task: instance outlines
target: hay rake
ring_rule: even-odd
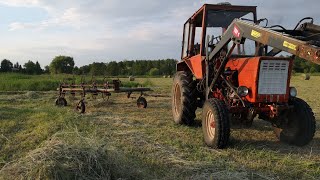
[[[147,108],[147,100],[143,96],[145,91],[153,91],[149,88],[139,87],[134,88],[128,87],[121,87],[121,81],[118,79],[112,81],[112,82],[107,81],[107,78],[105,77],[102,84],[97,83],[96,79],[93,76],[90,84],[85,82],[84,77],[81,78],[81,83],[79,84],[75,83],[75,78],[73,78],[71,83],[67,83],[65,79],[62,82],[57,89],[59,91],[58,96],[55,102],[57,106],[63,107],[67,105],[67,101],[65,98],[66,94],[70,94],[74,98],[76,94],[80,94],[81,98],[79,102],[78,102],[76,106],[76,110],[80,113],[85,113],[86,109],[85,99],[88,94],[92,94],[92,99],[96,99],[99,94],[101,94],[102,98],[108,100],[112,93],[126,93],[128,98],[135,98],[131,96],[133,92],[139,92],[140,94],[137,100],[137,108]]]

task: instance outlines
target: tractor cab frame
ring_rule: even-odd
[[[232,22],[236,18],[240,19],[240,18],[257,23],[256,6],[242,6],[220,5],[215,5],[205,4],[190,18],[186,22],[184,25],[181,59],[187,59],[191,58],[195,56],[200,56],[204,57],[206,54],[205,45],[207,36],[210,35],[211,39],[210,40],[211,47],[216,42],[218,42],[221,38],[221,36]],[[216,32],[218,34],[212,34]]]
[[[208,54],[214,49],[216,43],[217,43],[221,40],[221,36],[232,22],[235,18],[240,18],[257,24],[256,6],[232,6],[227,4],[225,5],[219,5],[205,4],[191,17],[186,21],[184,25],[182,47],[181,59],[186,60],[176,66],[178,71],[186,68],[186,64],[194,74],[197,79],[202,79],[204,70],[200,67],[204,67],[203,62],[206,56],[206,42],[208,41]],[[243,54],[245,48],[243,44],[237,46],[238,54]],[[251,53],[254,48],[254,52],[258,52],[257,44],[255,42],[253,46],[251,43]],[[205,38],[209,36],[209,39]]]

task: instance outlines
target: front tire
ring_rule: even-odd
[[[193,81],[192,76],[192,74],[188,74],[187,72],[180,71],[176,73],[176,74],[173,81],[172,94],[172,109],[174,122],[177,124],[185,124],[190,125],[193,123],[196,116],[195,112],[197,107],[196,104],[196,99],[197,101],[196,94],[195,81]]]
[[[226,147],[228,143],[230,134],[230,127],[229,116],[227,107],[223,101],[213,98],[205,102],[204,107],[203,105],[202,122],[202,126],[204,137],[205,144],[213,148],[222,149]]]
[[[293,108],[288,114],[286,123],[282,123],[279,127],[274,126],[274,131],[279,140],[286,143],[299,146],[303,146],[307,144],[313,139],[315,132],[316,127],[316,123],[314,115],[311,108],[310,107],[304,100],[297,98],[295,98],[288,103],[293,106]]]

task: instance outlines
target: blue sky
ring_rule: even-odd
[[[0,31],[1,35],[0,52],[0,59],[6,58],[14,62],[24,63],[29,60],[39,61],[42,66],[48,65],[56,55],[66,55],[74,57],[76,65],[80,66],[94,62],[107,62],[111,60],[136,59],[151,59],[172,58],[179,59],[181,47],[182,26],[188,17],[205,3],[217,3],[221,1],[209,0],[174,0],[98,0],[70,0],[66,1],[52,0],[0,0]],[[286,1],[272,0],[231,0],[231,4],[244,5],[258,5],[258,18],[266,17],[270,20],[270,24],[282,24],[287,27],[292,28],[302,17],[311,16],[315,18],[315,22],[320,23],[320,13],[319,9],[320,1],[316,0],[303,1],[295,0]]]

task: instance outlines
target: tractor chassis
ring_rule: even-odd
[[[294,107],[287,104],[279,105],[281,104],[265,104],[259,103],[252,107],[230,107],[229,109],[229,113],[234,114],[244,113],[248,114],[247,119],[252,119],[257,115],[259,114],[260,119],[271,121],[271,120],[276,119],[282,117],[289,111]]]

